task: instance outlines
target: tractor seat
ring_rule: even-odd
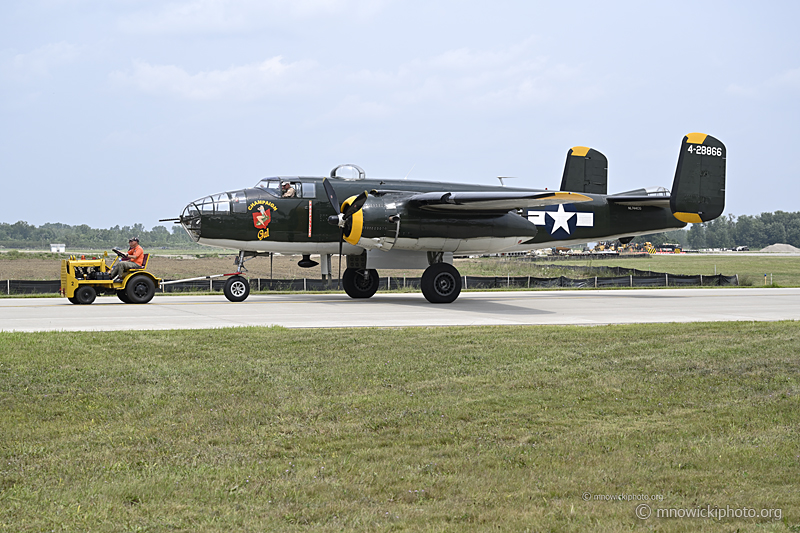
[[[131,268],[130,271],[139,270],[145,270],[147,267],[149,259],[149,253],[145,253],[143,256],[143,260],[142,265],[141,267]]]

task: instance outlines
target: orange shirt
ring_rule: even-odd
[[[128,251],[127,255],[129,256],[129,260],[137,264],[141,267],[143,263],[144,253],[142,247],[137,244],[132,248]]]

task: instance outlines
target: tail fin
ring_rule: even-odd
[[[698,133],[690,133],[684,137],[682,144],[670,198],[670,207],[676,219],[689,223],[699,223],[712,220],[723,214],[725,199],[725,181],[726,149],[723,143],[709,135]]]
[[[594,194],[607,194],[607,169],[608,165],[606,157],[598,151],[587,147],[575,146],[568,151],[561,184],[560,190],[574,192]]]

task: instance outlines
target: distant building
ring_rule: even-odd
[[[64,244],[50,244],[52,254],[53,253],[64,253],[65,251],[66,245]]]

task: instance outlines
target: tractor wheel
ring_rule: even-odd
[[[249,296],[250,288],[249,283],[246,278],[237,275],[231,277],[227,280],[223,289],[224,294],[229,301],[234,302],[240,302],[245,300]]]
[[[120,300],[125,303],[131,303],[131,302],[128,298],[125,290],[118,290],[117,289],[116,294],[119,299]]]
[[[76,290],[74,297],[78,304],[82,304],[87,305],[93,303],[96,298],[96,292],[93,286],[87,285],[83,285]]]
[[[376,269],[362,269],[346,268],[342,278],[342,284],[345,291],[350,298],[371,298],[376,292],[379,285],[379,277]]]
[[[428,301],[432,303],[450,303],[454,301],[460,293],[462,286],[460,274],[456,268],[447,263],[437,263],[428,267],[423,273],[421,281],[421,287],[423,294]]]
[[[128,279],[124,290],[129,301],[129,303],[141,304],[148,303],[153,297],[155,293],[155,284],[149,276],[142,274],[137,274]]]
[[[75,296],[71,297],[68,297],[68,300],[73,304],[80,304],[80,303]]]

